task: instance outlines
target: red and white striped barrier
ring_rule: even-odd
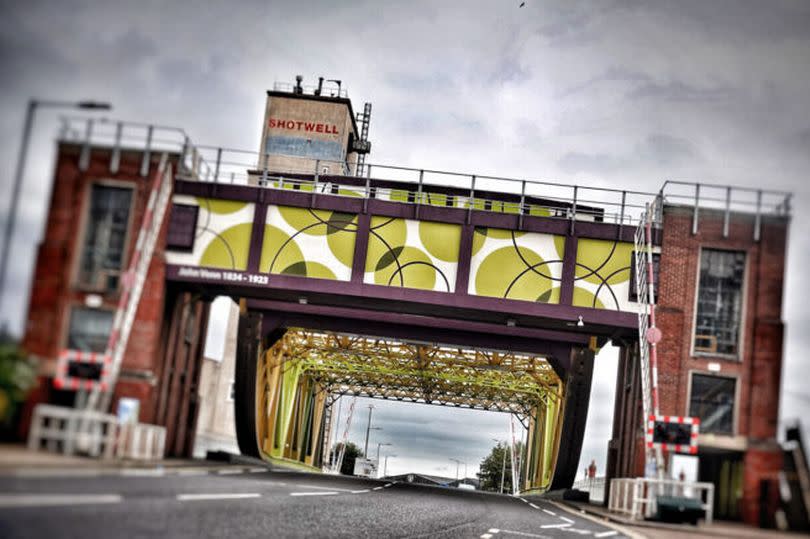
[[[697,454],[700,419],[696,417],[657,415],[650,415],[647,422],[646,441],[647,447],[651,449],[657,447],[664,448],[670,451],[684,453]],[[691,425],[690,444],[679,444],[655,442],[653,439],[655,423],[660,422],[674,424]]]
[[[106,391],[108,384],[109,370],[112,360],[111,356],[100,353],[79,351],[80,350],[62,350],[59,355],[56,368],[56,372],[53,381],[53,386],[58,389],[63,389],[76,390],[83,389],[88,391],[98,387],[99,390]],[[100,365],[100,375],[98,379],[85,378],[75,377],[70,375],[69,368],[71,363],[80,363]]]

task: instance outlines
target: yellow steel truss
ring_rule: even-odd
[[[544,488],[549,484],[559,438],[559,424],[563,401],[563,384],[545,357],[525,354],[461,348],[293,328],[262,354],[257,366],[257,433],[260,447],[266,455],[319,467],[326,425],[322,421],[328,396],[345,394],[515,413],[528,420],[529,433],[527,450],[529,458],[523,474],[525,488]]]

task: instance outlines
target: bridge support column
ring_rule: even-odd
[[[560,437],[557,447],[557,458],[550,490],[570,488],[576,478],[583,440],[589,402],[595,352],[587,348],[571,348],[571,367],[567,375],[561,425],[559,432],[565,434]]]
[[[261,338],[262,316],[252,313],[243,313],[240,318],[239,346],[237,353],[236,393],[235,397],[237,436],[241,453],[262,458],[279,459],[319,468],[322,462],[326,392],[322,385],[305,373],[302,363],[295,356],[294,343],[279,329]]]

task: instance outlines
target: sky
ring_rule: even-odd
[[[319,76],[341,79],[355,104],[373,102],[371,162],[653,191],[667,178],[789,190],[795,194],[783,314],[787,329],[780,414],[784,420],[808,415],[810,394],[803,381],[810,371],[810,311],[804,306],[810,287],[799,276],[809,261],[810,193],[810,3],[804,1],[686,0],[680,2],[600,1],[520,1],[366,2],[166,2],[0,1],[0,192],[9,193],[28,98],[105,99],[115,105],[111,117],[182,126],[198,143],[256,150],[259,144],[265,91],[276,81],[291,82],[298,73],[310,84]],[[390,461],[388,470],[456,474],[449,457],[479,462],[494,439],[508,436],[508,416],[378,402],[379,421],[399,457]],[[42,110],[36,120],[12,251],[12,263],[0,310],[0,319],[18,334],[24,325],[31,271],[49,194],[57,112]],[[582,460],[603,462],[612,410],[615,350],[605,349],[597,359],[593,398]],[[0,219],[7,220],[7,196],[0,197]]]

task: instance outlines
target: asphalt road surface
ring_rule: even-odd
[[[214,468],[136,469],[100,472],[91,470],[30,470],[0,477],[0,537],[7,539],[22,537],[48,538],[177,537],[204,538],[247,537],[429,537],[502,539],[590,536],[600,539],[625,537],[621,532],[544,501],[454,489],[277,470],[246,466],[219,466]]]

